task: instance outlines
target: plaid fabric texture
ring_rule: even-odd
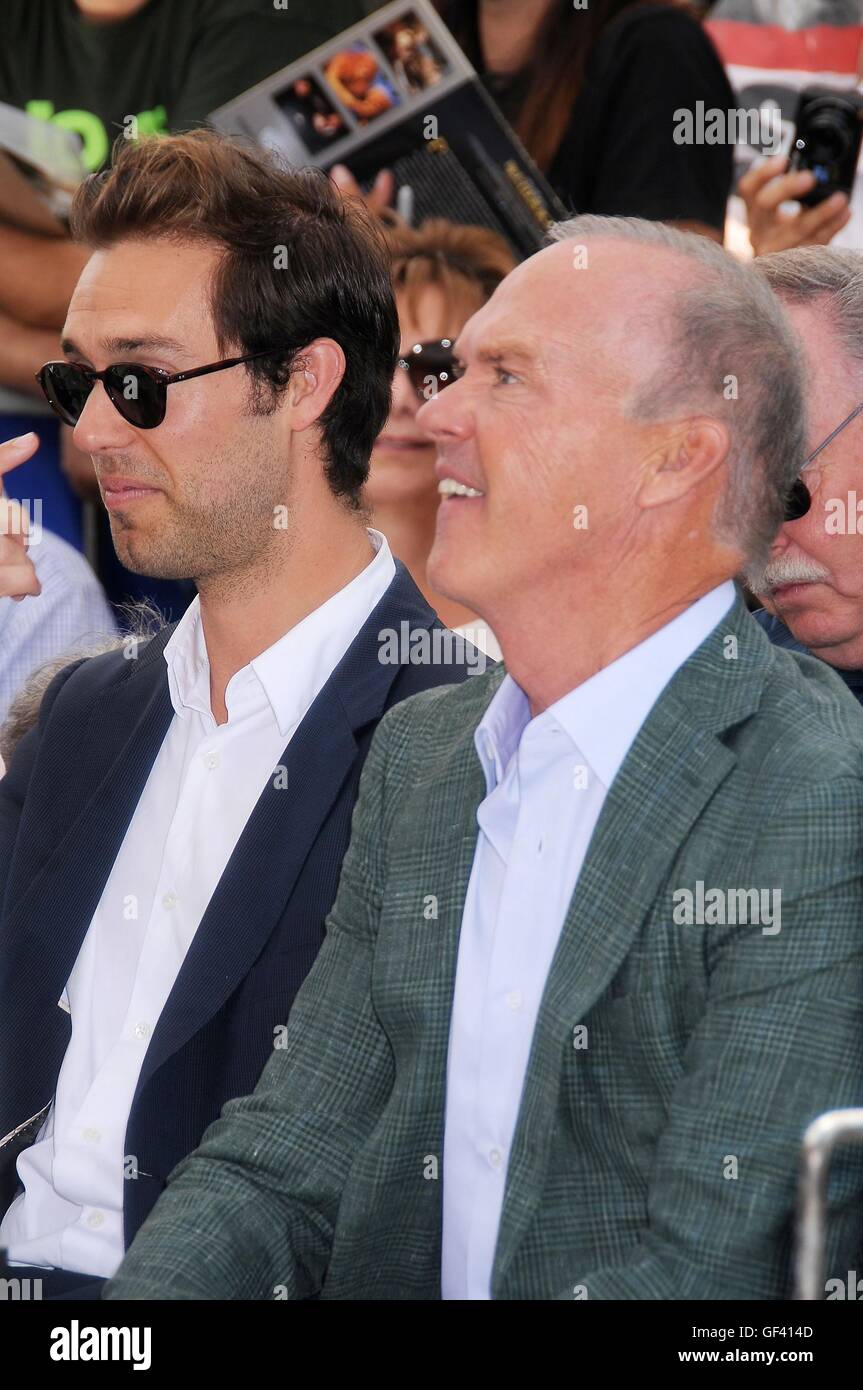
[[[509,1167],[493,1275],[493,1296],[502,1299],[775,1299],[788,1297],[795,1183],[801,1133],[818,1112],[861,1103],[863,1077],[863,721],[855,700],[826,665],[775,648],[740,603],[676,675],[651,711],[607,797],[561,933],[538,1019]],[[440,1297],[442,1140],[448,1032],[459,931],[485,787],[472,733],[505,672],[500,668],[458,686],[421,693],[386,714],[372,743],[325,944],[293,1007],[285,1047],[276,1046],[253,1096],[229,1103],[173,1177],[106,1294],[116,1299],[215,1298],[435,1299]],[[854,1268],[863,1242],[863,1149],[839,1153],[831,1177],[827,1278]],[[682,895],[754,889],[765,895],[772,921],[750,906],[748,921],[680,921]]]

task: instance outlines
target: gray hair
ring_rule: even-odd
[[[117,605],[127,630],[124,634],[115,636],[67,651],[52,658],[33,671],[11,701],[5,719],[0,726],[0,757],[7,768],[19,743],[37,722],[43,697],[54,678],[71,664],[83,658],[91,658],[122,648],[130,636],[142,641],[149,640],[164,624],[164,615],[148,600]]]
[[[584,215],[556,225],[549,234],[552,241],[619,240],[667,250],[693,263],[701,273],[669,291],[669,310],[659,326],[661,361],[637,390],[628,410],[633,419],[660,421],[682,414],[705,413],[724,424],[730,436],[728,479],[712,519],[717,537],[738,547],[748,560],[763,560],[784,517],[785,501],[805,458],[806,426],[803,388],[803,358],[796,335],[764,278],[707,237],[636,218]]]
[[[774,293],[788,303],[801,304],[824,300],[841,345],[853,361],[863,365],[863,257],[856,251],[834,249],[824,246],[810,246],[771,253],[758,258],[755,265]]]

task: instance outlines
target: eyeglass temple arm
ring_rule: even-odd
[[[863,402],[861,402],[822,442],[805,461],[801,467],[801,470],[806,467],[832,442],[834,438],[852,422],[863,410]]]
[[[208,374],[268,355],[290,351],[287,347],[278,347],[224,360],[198,368],[168,376],[165,381],[166,385],[173,384]]]

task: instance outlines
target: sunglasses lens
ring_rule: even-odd
[[[438,343],[428,343],[417,345],[404,361],[412,384],[417,394],[426,399],[430,399],[454,381],[454,356],[449,339]]]
[[[136,364],[118,364],[108,369],[104,382],[106,392],[119,413],[133,426],[144,429],[155,428],[164,420],[166,405],[166,386]]]
[[[46,364],[39,373],[39,381],[48,402],[57,415],[68,425],[76,426],[93,386],[93,382],[80,367],[73,364],[59,362]]]
[[[786,502],[785,521],[793,521],[802,517],[808,512],[811,506],[811,496],[807,487],[800,477],[795,482],[787,497]]]

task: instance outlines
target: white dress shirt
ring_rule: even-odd
[[[734,585],[729,581],[704,596],[683,613],[532,719],[526,693],[507,674],[475,731],[476,748],[486,776],[487,795],[477,810],[479,830],[462,920],[448,1051],[443,1172],[442,1298],[446,1299],[490,1299],[491,1277],[512,1144],[534,1031],[546,980],[585,856],[608,790],[650,710],[673,675],[715,628],[735,601]]]
[[[0,1227],[0,1247],[8,1246],[8,1262],[56,1267],[97,1276],[112,1276],[123,1257],[124,1141],[131,1106],[146,1049],[197,928],[247,820],[305,714],[392,581],[396,568],[383,534],[368,531],[377,554],[358,576],[232,677],[226,688],[227,723],[217,726],[210,705],[210,669],[196,597],[164,648],[170,696],[175,712],[70,975],[61,1005],[71,1012],[72,1034],[60,1071],[53,1106],[34,1144],[18,1157],[17,1170],[26,1190],[13,1201]]]

